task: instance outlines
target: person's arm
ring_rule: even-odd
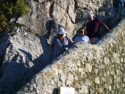
[[[74,44],[74,42],[70,37],[70,43],[73,44]]]
[[[107,25],[105,24],[100,20],[99,19],[99,23],[108,31],[111,32],[111,31]]]
[[[70,37],[66,36],[69,42],[69,46],[75,43]]]
[[[96,33],[99,29],[100,28],[99,25],[100,23],[98,21],[94,29],[94,33]]]
[[[53,51],[55,40],[55,38],[53,38],[51,42],[50,47],[49,54],[51,55]]]
[[[50,49],[49,53],[51,56],[52,50],[53,52],[54,45],[52,45],[54,44],[50,45]]]
[[[71,39],[70,41],[72,45],[74,43],[75,42]]]

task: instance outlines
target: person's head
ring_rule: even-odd
[[[77,31],[77,35],[84,36],[85,34],[85,28],[81,27],[83,28],[81,28]]]
[[[64,38],[66,36],[66,32],[63,27],[59,27],[57,32],[56,33],[57,38],[60,39]]]
[[[94,14],[91,12],[89,12],[88,15],[88,20],[91,20],[89,21],[94,20]]]

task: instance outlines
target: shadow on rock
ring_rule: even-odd
[[[46,39],[42,37],[41,40],[42,50],[43,48],[43,53],[37,58],[33,60],[32,57],[32,55],[28,52],[22,49],[17,49],[22,53],[20,56],[17,51],[17,54],[10,60],[12,61],[5,62],[7,61],[3,62],[2,70],[3,74],[1,78],[0,79],[0,94],[17,94],[17,91],[24,87],[30,80],[32,78],[38,73],[46,66],[49,64],[49,47],[47,43],[47,40]],[[23,54],[23,56],[21,56],[22,54]],[[26,57],[23,57],[24,56]]]

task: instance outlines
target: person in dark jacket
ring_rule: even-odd
[[[47,32],[44,36],[46,39],[50,39],[49,38],[53,32],[55,34],[58,28],[58,25],[55,20],[48,20],[45,25],[46,27]]]
[[[86,25],[87,36],[90,38],[90,43],[94,44],[98,42],[100,38],[101,34],[100,27],[104,27],[107,31],[111,32],[111,31],[106,24],[104,24],[101,20],[94,16],[94,15],[91,11],[88,15],[88,21]]]

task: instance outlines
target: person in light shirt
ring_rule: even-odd
[[[77,32],[76,36],[74,38],[74,42],[83,42],[90,43],[89,37],[85,35],[85,30],[82,26],[82,28],[80,28]]]
[[[69,49],[70,46],[74,43],[70,37],[68,37],[66,31],[65,32],[64,27],[60,26],[59,27],[57,33],[56,31],[56,35],[57,36],[53,37],[50,47],[50,53],[51,61],[55,60],[55,59],[65,51]]]

